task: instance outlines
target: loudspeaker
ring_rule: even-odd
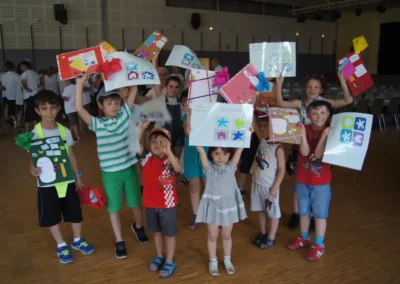
[[[67,11],[64,6],[63,4],[55,4],[54,6],[54,10],[55,20],[60,22],[60,23],[64,25],[68,23],[67,15]]]
[[[200,26],[201,22],[200,15],[199,13],[193,13],[191,19],[191,24],[193,29],[197,30]]]

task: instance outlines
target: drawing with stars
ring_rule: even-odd
[[[232,135],[233,136],[232,139],[234,141],[244,141],[244,137],[245,133],[244,131],[235,131],[237,132],[233,132]]]
[[[221,128],[222,127],[228,128],[228,125],[229,121],[224,118],[219,118],[217,121],[217,127]]]

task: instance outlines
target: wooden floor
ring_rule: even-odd
[[[194,233],[185,228],[191,216],[188,186],[178,186],[181,204],[178,208],[179,232],[177,243],[176,259],[178,267],[174,276],[168,280],[159,280],[157,275],[148,272],[148,262],[154,255],[154,245],[151,238],[148,244],[142,245],[135,240],[129,227],[132,222],[130,210],[122,210],[122,224],[129,255],[126,260],[117,260],[114,255],[114,238],[106,210],[84,208],[84,221],[83,236],[96,247],[95,255],[87,256],[75,252],[76,263],[61,266],[54,253],[55,245],[49,231],[38,226],[35,180],[30,176],[28,155],[14,144],[15,133],[10,131],[10,138],[0,138],[0,283],[144,283],[244,283],[343,283],[400,283],[400,200],[400,133],[391,128],[385,133],[374,130],[364,168],[361,172],[335,167],[333,171],[333,192],[326,241],[326,254],[319,262],[311,263],[304,259],[306,250],[292,252],[287,249],[287,243],[298,235],[299,231],[291,231],[286,226],[291,208],[292,179],[286,176],[281,191],[281,206],[283,213],[278,233],[278,245],[268,250],[259,250],[249,242],[258,230],[257,216],[248,210],[249,218],[234,226],[232,261],[236,265],[237,275],[228,276],[220,263],[221,277],[215,278],[208,275],[208,258],[206,244],[207,226],[201,225]],[[101,186],[101,178],[96,155],[94,134],[87,134],[75,148],[84,180],[87,185]],[[65,239],[69,244],[72,237],[69,226],[62,224]],[[222,248],[219,242],[218,257],[223,258]],[[248,187],[244,203],[249,206]]]

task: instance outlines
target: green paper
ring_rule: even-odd
[[[69,157],[67,151],[62,151],[62,146],[65,150],[64,142],[60,136],[50,137],[41,139],[33,140],[30,146],[30,150],[29,151],[33,161],[34,165],[41,168],[41,174],[38,179],[39,186],[45,186],[49,184],[54,184],[67,181],[74,180],[74,176]]]
[[[35,134],[31,132],[28,132],[21,134],[16,138],[15,137],[16,145],[18,146],[25,150],[29,150],[31,145],[31,139],[32,139],[34,135]]]

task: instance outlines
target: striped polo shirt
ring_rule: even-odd
[[[121,108],[117,116],[111,119],[106,117],[100,118],[92,117],[92,126],[89,128],[96,133],[98,158],[99,158],[101,170],[107,172],[116,172],[127,168],[137,162],[135,154],[130,152],[128,148],[128,137],[129,119],[133,111],[129,107],[129,105],[125,103]]]

